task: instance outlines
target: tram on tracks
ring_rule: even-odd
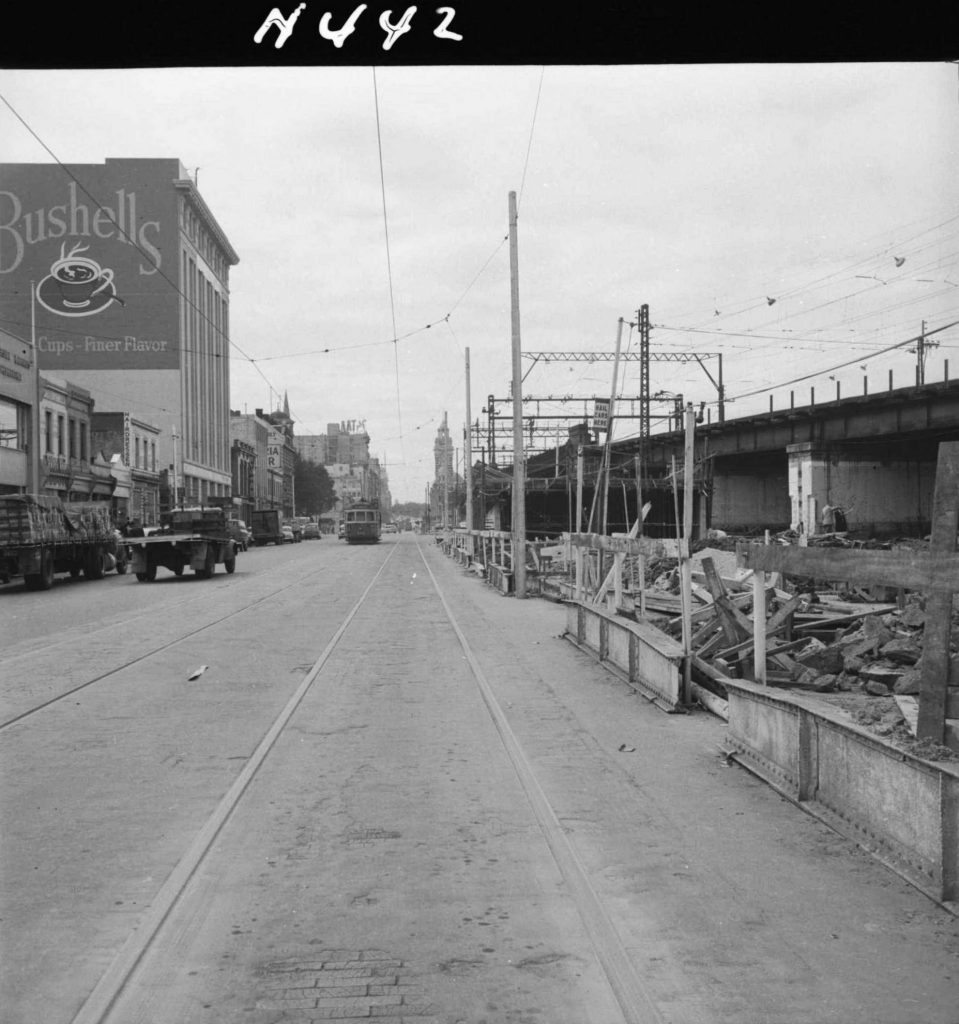
[[[344,535],[348,544],[367,543],[378,543],[381,536],[381,516],[378,501],[360,500],[349,506],[345,511],[345,520]]]

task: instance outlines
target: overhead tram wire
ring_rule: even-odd
[[[846,262],[838,269],[804,284],[785,289],[776,297],[780,300],[797,297],[829,283],[834,282],[889,257],[893,254],[913,257],[931,247],[942,243],[942,239],[931,239],[917,245],[918,240],[959,220],[959,213],[920,231],[913,230],[919,222],[913,222],[895,230],[909,230],[914,232],[897,241],[887,242],[884,247],[868,256],[855,258],[852,262]],[[743,306],[743,302],[752,303],[752,298],[732,303],[736,308],[719,314],[722,320],[764,307],[764,300],[757,296],[754,305]],[[711,318],[700,326],[716,322]],[[945,237],[950,240],[955,234],[951,233]]]
[[[805,381],[857,363],[862,363],[864,359],[875,358],[879,356],[914,343],[919,340],[919,336],[914,336],[905,340],[877,351],[868,356],[860,356],[837,365],[826,368],[786,381],[727,398],[727,401],[735,401],[765,393],[774,389]],[[932,335],[948,329],[959,324],[959,319],[932,330],[925,331],[922,337],[927,338]]]
[[[526,177],[530,156],[543,81],[545,70],[545,65],[541,69],[533,115],[531,121],[526,153],[521,180],[517,207],[521,206],[525,185]]]
[[[68,168],[4,96],[1,92],[0,99],[27,131],[49,155],[68,178],[72,180],[88,199],[96,205],[98,211],[104,213],[120,234],[145,259],[154,266],[157,273],[194,312],[213,329],[214,333],[222,338],[256,369],[259,374],[272,390],[276,390],[251,357],[246,353],[199,307],[180,288],[160,267],[152,256],[145,252],[136,240],[130,237],[117,221],[110,210],[104,206]]]
[[[403,435],[398,354],[398,342],[396,324],[395,304],[391,263],[383,156],[376,70],[374,65],[372,72],[379,164],[383,213],[385,245],[393,336],[394,368],[395,378],[398,426],[401,446],[401,458],[405,464],[405,450],[402,439]]]

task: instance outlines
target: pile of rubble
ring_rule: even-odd
[[[923,595],[884,587],[829,590],[817,588],[815,581],[769,574],[766,592],[766,684],[813,694],[853,716],[858,724],[905,747],[916,747],[915,721],[921,676],[925,614]],[[724,678],[755,679],[753,623],[753,572],[738,568],[735,553],[724,546],[704,547],[692,556],[692,622],[693,679],[721,697],[726,697]],[[679,599],[679,565],[661,563],[651,567],[647,577],[646,617],[678,639],[682,636],[682,615],[667,603]],[[959,673],[959,615],[953,617],[951,652]],[[947,747],[920,751],[920,756],[952,759],[958,756]]]

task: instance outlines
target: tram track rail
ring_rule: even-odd
[[[418,541],[416,547],[430,583],[461,650],[516,777],[527,798],[539,830],[567,886],[598,962],[602,967],[625,1024],[662,1024],[663,1019],[637,972],[600,897],[510,724],[489,680]],[[114,1010],[127,990],[135,989],[137,969],[158,940],[165,922],[170,918],[195,874],[210,854],[219,835],[306,696],[313,687],[394,556],[396,549],[393,545],[293,693],[275,717],[252,754],[155,895],[146,914],[131,933],[72,1020],[72,1024],[114,1024]]]
[[[156,938],[158,932],[178,901],[184,889],[211,848],[219,833],[299,705],[312,686],[397,549],[391,549],[364,590],[345,617],[313,665],[272,723],[261,741],[213,812],[199,831],[189,848],[168,877],[151,903],[148,913],[129,938],[73,1019],[72,1024],[105,1024],[109,1019],[111,1009],[139,963]]]
[[[0,721],[0,733],[26,720],[72,696],[125,670],[156,657],[201,634],[254,609],[260,605],[309,582],[327,571],[326,566],[304,575],[260,596],[246,604],[199,626],[173,639],[154,646],[37,704]],[[100,633],[113,633],[157,613],[155,608],[143,610],[124,619],[107,623],[83,634],[86,640]],[[5,658],[5,671],[11,671],[17,659],[27,659],[38,653],[34,650]],[[75,642],[71,636],[45,645],[43,649],[44,654]],[[208,600],[208,595],[197,595],[196,601]]]

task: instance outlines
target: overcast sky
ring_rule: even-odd
[[[787,405],[793,389],[797,405],[834,398],[837,380],[843,395],[882,390],[892,369],[897,387],[912,382],[917,355],[890,347],[959,319],[959,77],[955,63],[871,64],[262,68],[0,70],[0,162],[97,163],[108,157],[180,158],[241,259],[231,272],[232,408],[276,408],[287,393],[297,433],[324,433],[328,422],[365,419],[373,453],[385,460],[395,501],[421,500],[433,471],[432,443],[445,412],[458,448],[466,416],[465,351],[470,349],[473,419],[480,418],[487,394],[507,397],[512,373],[508,196],[517,192],[521,342],[525,351],[614,351],[619,319],[624,318],[623,349],[636,350],[635,310],[648,303],[651,323],[651,389],[709,403],[715,420],[716,389],[700,364],[655,361],[655,353],[701,353],[714,378],[721,352],[729,418]],[[609,396],[612,364],[524,362],[526,395]],[[931,334],[926,380],[959,375],[959,327]],[[639,395],[638,363],[628,363],[621,378],[623,395]],[[617,426],[617,438],[636,431],[629,420]]]

